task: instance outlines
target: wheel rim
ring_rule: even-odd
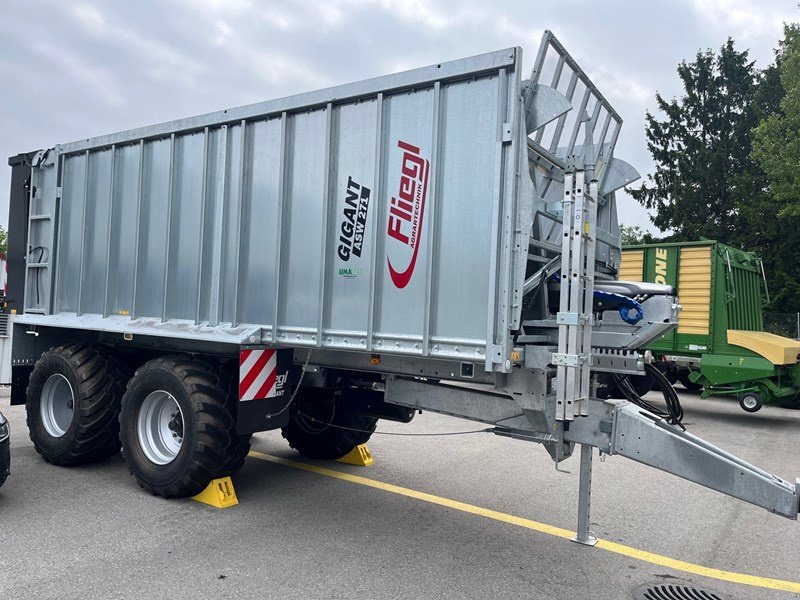
[[[49,435],[56,438],[64,436],[72,421],[74,413],[74,393],[68,380],[62,374],[53,374],[46,380],[42,390],[40,405],[40,412],[43,426]]]
[[[181,409],[174,397],[166,391],[158,390],[149,394],[144,400],[140,408],[137,423],[137,431],[140,447],[147,458],[152,462],[159,465],[165,465],[173,461],[181,449],[184,433],[183,417]]]
[[[755,408],[757,406],[758,402],[756,398],[754,396],[748,395],[743,398],[743,404],[746,408],[751,409]]]

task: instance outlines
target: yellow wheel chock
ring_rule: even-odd
[[[231,478],[228,476],[212,480],[204,490],[192,498],[192,499],[217,508],[228,508],[237,505],[238,501]]]
[[[360,444],[348,453],[337,461],[340,462],[360,466],[371,466],[374,462],[372,455],[368,449],[366,444]]]

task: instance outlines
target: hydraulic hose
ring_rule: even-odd
[[[680,401],[675,390],[660,370],[652,364],[645,364],[645,371],[647,375],[652,376],[663,394],[666,406],[666,410],[658,407],[641,398],[633,388],[628,377],[623,375],[613,375],[613,379],[618,388],[626,399],[674,425],[682,427],[681,422],[684,415]]]

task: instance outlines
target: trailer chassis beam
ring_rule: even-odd
[[[590,400],[588,416],[574,419],[566,429],[555,420],[555,403],[544,397],[539,407],[520,397],[472,387],[450,385],[417,379],[393,377],[386,380],[385,402],[421,410],[425,410],[492,424],[497,435],[542,443],[557,461],[568,457],[575,444],[581,444],[581,476],[579,506],[579,524],[576,541],[584,543],[592,541],[588,529],[591,492],[591,473],[592,447],[606,454],[623,456],[760,507],[779,515],[796,520],[800,501],[800,480],[794,485],[774,475],[770,474],[633,404],[622,400]]]

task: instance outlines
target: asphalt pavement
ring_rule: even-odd
[[[12,429],[12,474],[0,491],[0,598],[70,599],[103,598],[215,598],[346,599],[444,598],[629,599],[638,585],[659,582],[701,586],[732,600],[794,598],[794,593],[774,589],[773,579],[800,584],[800,524],[617,456],[594,462],[592,530],[607,546],[588,549],[560,536],[576,526],[578,457],[564,463],[570,474],[557,472],[543,447],[486,434],[434,437],[374,435],[368,446],[376,461],[371,468],[301,460],[275,431],[254,436],[253,453],[234,482],[240,505],[222,511],[188,499],[167,501],[141,492],[119,456],[96,465],[65,469],[43,463],[32,447],[24,422],[24,407],[9,407],[7,398],[0,398],[0,408],[9,418]],[[753,415],[742,412],[735,401],[682,394],[686,425],[692,432],[791,482],[800,475],[800,412],[770,406]],[[380,422],[378,432],[415,433],[453,432],[477,429],[474,423],[425,412],[408,425]],[[297,463],[312,465],[311,471],[298,468]],[[738,574],[751,584],[737,583]]]

